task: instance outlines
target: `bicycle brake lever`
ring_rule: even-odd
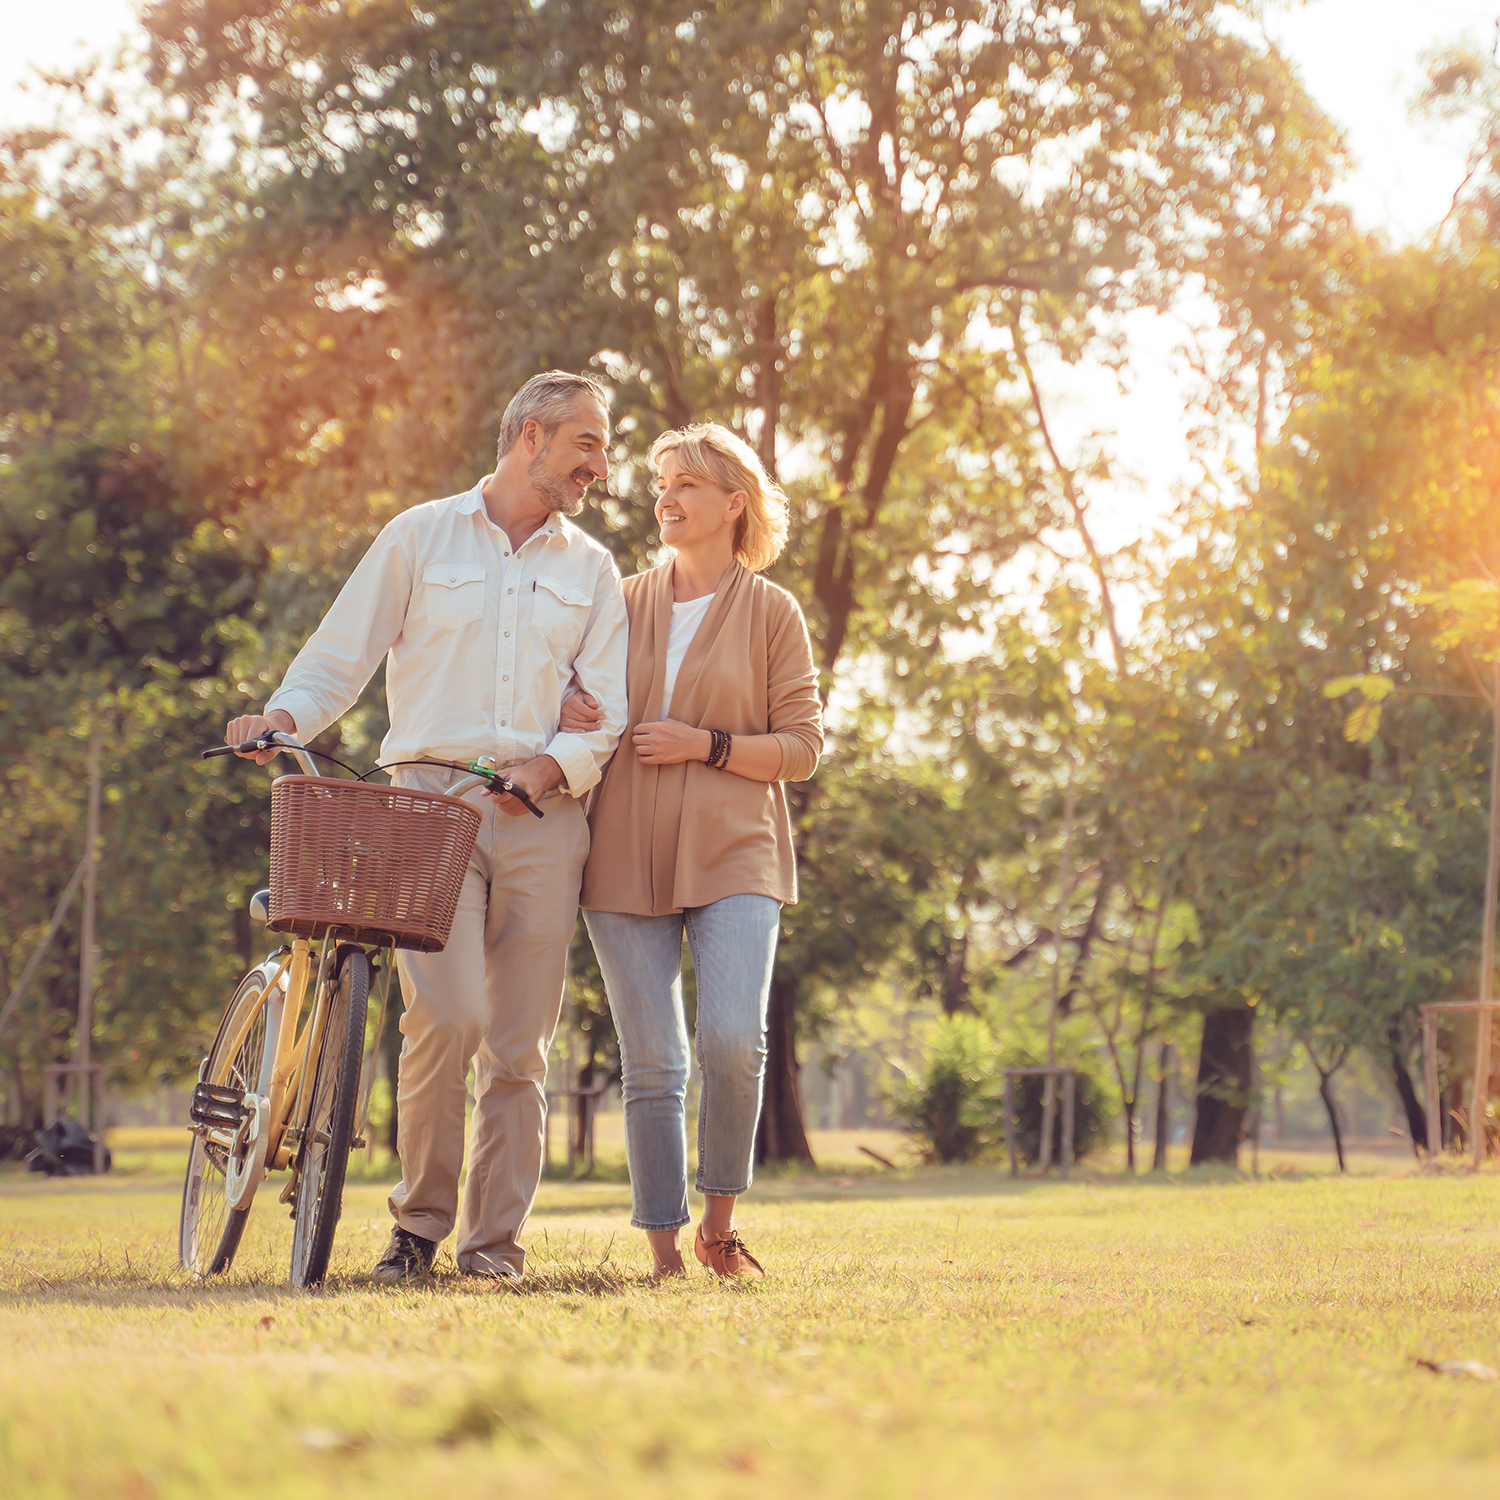
[[[469,762],[470,771],[486,779],[491,791],[511,795],[523,804],[531,814],[540,819],[546,816],[525,791],[493,769],[493,765],[483,764],[489,757]]]

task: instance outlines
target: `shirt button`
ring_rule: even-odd
[[[507,588],[507,594],[514,594],[514,588]]]
[[[508,673],[502,677],[502,680],[508,682],[509,678]]]
[[[508,630],[503,633],[504,637],[508,638],[510,636],[510,632]]]

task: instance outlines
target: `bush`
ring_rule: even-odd
[[[929,1160],[944,1162],[971,1160],[994,1141],[996,1129],[1003,1127],[996,1089],[995,1048],[989,1029],[978,1017],[962,1015],[945,1018],[939,1026],[932,1052],[921,1074],[904,1079],[892,1092],[891,1112],[915,1134]]]

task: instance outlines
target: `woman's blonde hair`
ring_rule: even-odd
[[[666,456],[673,455],[683,472],[732,492],[744,491],[749,498],[737,522],[734,538],[734,555],[750,571],[761,571],[778,558],[787,539],[789,503],[784,493],[768,475],[755,452],[744,441],[718,423],[702,423],[663,433],[653,444],[649,455],[652,466],[658,470]]]

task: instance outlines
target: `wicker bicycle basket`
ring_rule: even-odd
[[[392,943],[399,948],[435,953],[446,945],[468,862],[481,821],[480,811],[460,799],[444,795],[330,778],[288,774],[274,781],[272,791],[270,929],[303,937],[321,937],[334,929],[354,943]]]

